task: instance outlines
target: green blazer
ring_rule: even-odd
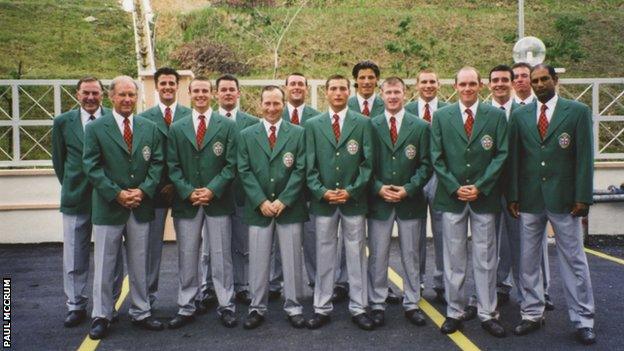
[[[371,190],[369,200],[369,218],[386,221],[394,208],[399,219],[406,219],[425,218],[427,203],[422,190],[427,183],[432,174],[432,168],[430,160],[430,132],[428,123],[409,113],[405,113],[400,128],[396,144],[392,144],[385,114],[378,115],[372,119],[374,147],[374,164]],[[409,196],[397,204],[385,202],[379,195],[379,191],[383,185],[391,185],[404,186]]]
[[[154,204],[156,208],[167,208],[172,206],[160,193],[163,187],[171,183],[168,176],[167,157],[167,139],[169,128],[165,122],[164,117],[158,104],[140,114],[139,116],[143,117],[155,123],[159,131],[160,131],[163,142],[163,148],[164,160],[165,162],[162,175],[154,199]],[[182,117],[190,115],[191,109],[183,106],[178,103],[176,107],[174,116],[172,121],[176,122]]]
[[[458,103],[451,104],[435,112],[432,120],[431,157],[436,174],[439,182],[434,200],[434,208],[441,211],[459,213],[465,208],[466,203],[457,199],[456,191],[463,185],[475,185],[480,191],[478,199],[470,203],[471,208],[478,213],[493,213],[500,212],[500,198],[501,194],[499,179],[508,153],[507,122],[503,111],[485,103],[479,102],[472,134],[470,141],[466,135]]]
[[[417,99],[413,101],[412,101],[405,105],[405,109],[407,112],[412,114],[418,117],[422,117],[419,114],[419,100]],[[436,110],[449,105],[448,103],[441,101],[438,97],[438,101],[437,105]]]
[[[266,200],[272,201],[278,199],[287,206],[285,210],[276,218],[276,222],[281,224],[302,223],[308,219],[306,205],[303,195],[303,190],[305,182],[305,147],[304,128],[282,121],[277,136],[275,147],[271,150],[269,145],[267,132],[263,123],[259,123],[241,132],[238,145],[238,168],[241,180],[246,194],[244,216],[245,224],[266,227],[271,223],[271,218],[263,216],[258,207]]]
[[[260,122],[261,119],[257,117],[244,112],[237,109],[236,120],[236,124],[238,133],[247,128]],[[237,173],[231,185],[233,194],[234,194],[236,206],[240,207],[244,206],[245,200],[245,192],[240,178]]]
[[[383,113],[385,109],[384,103],[379,94],[376,94],[374,99],[372,109],[370,106],[370,112],[369,117],[376,116]],[[348,98],[348,109],[361,114],[362,113],[356,96],[355,95]]]
[[[68,214],[86,214],[91,212],[91,194],[93,189],[83,169],[84,131],[80,114],[80,108],[59,115],[54,119],[52,133],[52,160],[55,173],[61,185],[61,189],[60,212]],[[102,108],[102,115],[110,113],[110,109]]]
[[[169,176],[177,191],[172,208],[172,216],[176,218],[193,218],[197,213],[198,207],[192,205],[188,198],[191,193],[197,188],[207,187],[215,194],[208,206],[202,206],[206,214],[210,216],[222,216],[232,214],[234,210],[234,201],[231,184],[236,174],[236,145],[235,141],[238,135],[236,123],[230,119],[213,112],[210,117],[203,143],[200,148],[197,147],[195,130],[193,124],[193,120],[190,114],[171,125],[169,132],[168,157]]]
[[[593,204],[593,162],[592,117],[590,107],[578,102],[559,97],[544,140],[541,140],[537,127],[537,103],[533,102],[514,111],[511,117],[510,130],[510,158],[509,167],[510,179],[507,197],[509,202],[519,202],[521,212],[538,213],[547,210],[556,213],[568,213],[575,202]]]
[[[133,129],[132,152],[130,153],[112,113],[108,113],[86,126],[85,135],[85,146],[83,158],[83,166],[90,182],[94,186],[92,204],[92,223],[99,225],[121,225],[127,223],[131,210],[138,222],[148,222],[154,219],[153,199],[162,173],[163,163],[162,140],[155,124],[139,116],[133,116]],[[115,200],[120,191],[130,188],[139,188],[145,193],[145,197],[137,208],[130,210],[123,207]]]
[[[307,121],[304,126],[306,133],[306,150],[307,184],[312,196],[310,203],[310,211],[314,214],[324,216],[331,216],[338,207],[344,215],[364,215],[367,211],[367,187],[371,177],[373,164],[372,135],[372,129],[370,119],[358,113],[349,110],[346,114],[339,141],[336,142],[332,127],[329,113],[323,113]],[[323,199],[324,192],[338,188],[345,189],[350,195],[350,199],[343,205],[331,205]]]
[[[301,117],[300,115],[300,125],[302,125],[309,119],[316,116],[317,115],[321,113],[306,104],[304,107],[303,112]],[[285,105],[283,112],[282,117],[284,121],[290,122],[290,117],[288,108]]]

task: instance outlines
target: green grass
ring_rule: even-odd
[[[134,58],[134,39],[130,14],[123,12],[115,0],[86,1],[74,0],[32,0],[24,1],[0,0],[0,74],[0,78],[18,78],[18,64],[22,63],[21,78],[77,78],[90,74],[105,78],[111,78],[120,74],[136,75],[136,64]],[[90,15],[98,19],[90,24],[83,20]]]

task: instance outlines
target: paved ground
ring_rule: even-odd
[[[455,342],[440,332],[431,319],[425,327],[416,327],[407,323],[399,306],[390,306],[387,311],[387,325],[373,332],[360,331],[350,321],[346,303],[336,304],[331,324],[319,330],[295,330],[288,325],[279,302],[271,303],[267,322],[259,329],[248,331],[241,328],[226,329],[218,322],[214,310],[201,317],[193,324],[176,331],[149,332],[137,329],[130,324],[127,314],[127,300],[121,310],[121,321],[114,326],[110,335],[98,345],[98,350],[151,350],[204,349],[237,350],[251,349],[262,350],[288,350],[295,349],[318,350],[412,349],[429,350],[450,350],[460,348]],[[13,348],[17,350],[75,350],[80,346],[88,332],[88,323],[72,329],[62,328],[65,311],[61,277],[61,245],[0,245],[0,265],[3,275],[12,277],[12,336]],[[550,247],[553,278],[551,292],[557,310],[547,313],[546,328],[525,337],[509,336],[503,339],[496,339],[486,334],[476,320],[465,323],[463,335],[478,348],[485,350],[562,350],[585,349],[574,341],[572,327],[568,320],[557,264],[556,247]],[[624,324],[624,265],[588,254],[597,307],[596,316],[596,331],[600,342],[591,348],[598,350],[624,349],[624,333],[620,330]],[[164,321],[175,313],[176,276],[177,270],[174,244],[166,244],[164,252],[160,296],[154,315]],[[509,332],[519,320],[518,305],[512,302],[501,309],[501,321]],[[594,248],[619,258],[624,258],[624,246],[602,244]],[[391,267],[400,273],[397,242],[394,242]],[[306,314],[311,314],[312,293],[309,289],[304,301]],[[444,305],[430,304],[443,315]],[[239,306],[239,316],[244,317],[247,306]],[[427,288],[425,298],[430,301],[434,292]],[[429,242],[429,254],[433,248]],[[430,253],[429,262],[434,261]]]

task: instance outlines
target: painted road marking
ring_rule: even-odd
[[[607,260],[624,265],[624,259],[621,259],[604,253],[594,250],[586,248],[584,248],[584,251],[591,254]]]

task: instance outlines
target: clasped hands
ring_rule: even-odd
[[[119,204],[128,209],[133,209],[139,206],[144,197],[144,193],[141,189],[137,188],[132,188],[130,189],[122,190],[116,195],[116,200]]]
[[[387,185],[383,185],[378,193],[381,198],[385,201],[391,203],[398,203],[408,195],[404,187],[403,186]]]
[[[214,193],[209,189],[205,187],[201,188],[195,188],[188,198],[190,202],[191,202],[193,206],[197,206],[208,205],[210,201],[214,198]]]
[[[588,215],[589,210],[589,206],[585,203],[575,202],[571,210],[570,214],[575,217],[584,217]],[[508,210],[512,217],[519,218],[519,202],[510,202],[507,207]]]
[[[286,207],[278,198],[276,201],[270,202],[269,200],[265,200],[259,207],[261,212],[263,216],[268,217],[278,217],[283,211]]]
[[[477,200],[478,196],[480,192],[478,188],[474,185],[463,185],[465,186],[460,186],[458,190],[456,192],[457,197],[460,201],[471,202]]]
[[[330,204],[334,205],[338,205],[346,203],[350,197],[350,194],[344,189],[336,189],[334,190],[330,190],[326,191],[323,197],[323,199],[327,201]]]

